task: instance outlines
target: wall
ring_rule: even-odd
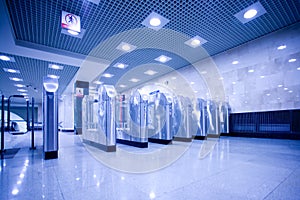
[[[242,112],[265,111],[292,109],[300,109],[300,26],[300,22],[293,25],[267,35],[202,61],[193,64],[193,66],[188,66],[153,81],[154,82],[164,84],[168,87],[176,90],[176,94],[185,95],[192,95],[186,92],[190,89],[193,89],[195,97],[225,101],[229,101],[233,112]],[[286,49],[280,50],[276,48],[281,45],[286,45]],[[287,62],[292,58],[298,59],[294,62]],[[238,64],[231,64],[235,60],[239,62]]]

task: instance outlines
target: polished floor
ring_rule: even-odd
[[[140,149],[122,145],[118,145],[116,153],[104,153],[92,147],[82,144],[81,138],[70,133],[60,133],[60,141],[59,158],[52,160],[42,160],[42,133],[37,131],[35,137],[37,149],[33,151],[29,150],[30,144],[30,134],[13,136],[8,133],[5,134],[6,149],[15,148],[21,148],[13,159],[1,159],[0,174],[0,200],[13,199],[64,199],[68,200],[85,199],[183,199],[272,199],[300,199],[300,141],[269,139],[261,139],[222,137],[218,140],[202,141],[195,141],[190,144],[175,142],[169,147],[151,143],[148,149]],[[125,154],[141,158],[134,160],[126,160]],[[144,156],[148,157],[143,160]]]

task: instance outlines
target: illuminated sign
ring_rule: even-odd
[[[75,15],[74,14],[63,11],[62,10],[61,23],[62,28],[63,28],[74,31],[79,33],[81,30],[80,17]]]

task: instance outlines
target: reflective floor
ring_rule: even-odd
[[[104,153],[92,147],[87,147],[81,143],[81,138],[70,133],[60,133],[60,140],[59,159],[42,160],[42,132],[36,132],[36,150],[30,151],[30,134],[12,136],[6,133],[6,148],[21,148],[14,158],[1,160],[0,195],[0,200],[12,199],[101,199],[204,199],[300,199],[300,141],[269,139],[259,139],[224,137],[218,140],[202,141],[195,141],[191,144],[176,142],[171,147],[155,144],[150,144],[149,149],[140,149],[122,145],[118,145],[116,153]],[[147,161],[138,160],[129,161],[121,157],[122,152],[141,157],[148,156]],[[133,171],[137,169],[143,169],[151,163],[155,163],[149,172]],[[171,156],[175,157],[169,163],[165,162]],[[141,166],[135,169],[130,163]],[[146,165],[138,162],[149,162]],[[121,158],[123,162],[118,162]],[[173,156],[174,152],[178,155]]]

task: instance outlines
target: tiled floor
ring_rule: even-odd
[[[190,145],[178,142],[168,147],[151,143],[149,149],[139,149],[118,144],[117,153],[104,153],[92,147],[87,147],[81,143],[80,137],[67,133],[60,133],[60,141],[59,158],[46,161],[42,159],[42,133],[37,131],[36,136],[37,150],[33,151],[29,150],[30,142],[30,134],[16,136],[12,136],[6,133],[6,148],[22,147],[14,158],[1,160],[0,195],[0,200],[11,199],[86,199],[185,199],[283,199],[300,199],[300,141],[265,139],[258,139],[223,137],[219,140],[213,141],[195,141]],[[205,148],[209,150],[206,157],[202,152]],[[173,155],[172,164],[168,161]],[[153,172],[143,173],[144,169]]]

